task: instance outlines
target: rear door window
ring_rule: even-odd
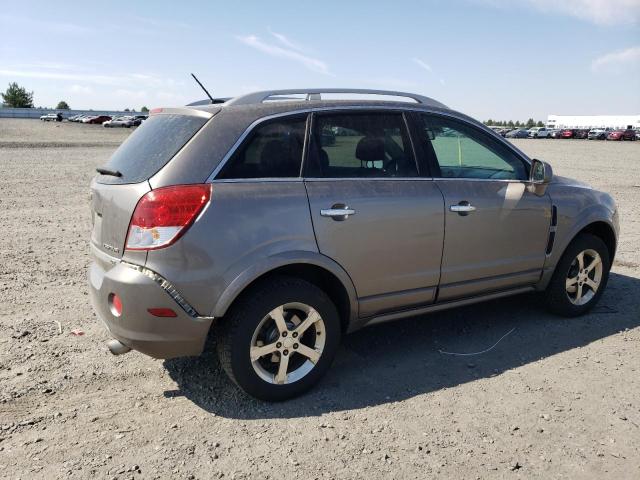
[[[150,116],[115,152],[103,168],[110,170],[119,171],[122,175],[121,177],[102,175],[98,177],[97,182],[105,184],[119,184],[138,183],[148,179],[166,165],[169,161],[200,129],[209,119],[205,117],[171,114],[160,114]]]
[[[297,115],[266,122],[256,127],[249,137],[231,157],[218,175],[217,179],[283,178],[299,177],[301,168],[307,117],[306,115]]]
[[[314,121],[313,139],[310,149],[307,169],[305,173],[307,177],[342,178],[374,177],[412,177],[419,176],[402,113],[373,112],[371,113],[352,113],[318,114]]]

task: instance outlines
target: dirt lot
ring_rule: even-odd
[[[621,210],[622,238],[608,289],[594,313],[570,321],[546,314],[533,294],[369,328],[346,338],[333,369],[319,387],[302,398],[282,404],[265,404],[247,398],[225,379],[214,356],[162,362],[134,352],[116,358],[105,350],[106,333],[89,306],[85,273],[89,258],[88,184],[96,166],[103,164],[129,130],[107,130],[98,126],[0,119],[0,255],[0,291],[0,469],[4,478],[368,478],[640,478],[640,142],[596,142],[564,140],[520,140],[517,145],[531,155],[550,161],[557,174],[571,176],[613,193]],[[516,329],[487,354],[469,357],[447,356],[438,351],[477,352],[490,346],[512,329]],[[85,331],[83,336],[72,335],[74,329]]]

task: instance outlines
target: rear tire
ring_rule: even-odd
[[[610,260],[607,246],[600,238],[590,234],[583,233],[578,235],[567,248],[557,265],[551,280],[545,292],[545,298],[547,306],[552,313],[567,317],[575,317],[586,313],[597,304],[606,287],[610,269]]]
[[[282,401],[299,395],[313,387],[328,370],[339,347],[341,336],[341,324],[337,309],[326,293],[311,283],[294,277],[275,276],[262,281],[241,296],[219,322],[216,330],[218,355],[222,366],[232,381],[250,395],[266,401]]]

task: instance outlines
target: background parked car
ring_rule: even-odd
[[[132,125],[134,126],[138,126],[149,117],[145,115],[137,115],[133,118],[132,123]]]
[[[105,122],[106,121],[111,120],[111,116],[101,115],[100,116],[96,116],[87,118],[88,119],[83,120],[83,123],[94,124],[101,124]]]
[[[609,129],[597,128],[590,130],[587,138],[590,140],[605,140],[608,133],[609,133]]]
[[[533,138],[551,138],[551,133],[554,131],[551,129],[549,129],[545,127],[540,127],[537,131],[536,136]]]
[[[506,134],[506,138],[528,138],[528,131],[524,129],[518,129],[510,131]]]
[[[573,129],[563,129],[561,132],[560,137],[557,138],[560,138],[565,139],[569,139],[574,138],[575,134],[575,130]]]
[[[530,138],[537,138],[538,134],[538,130],[539,131],[541,127],[532,127],[527,130],[529,139]]]
[[[579,139],[587,139],[588,137],[589,129],[575,129],[574,134],[574,138]]]
[[[40,120],[43,121],[57,121],[58,117],[57,114],[53,113],[48,113],[50,114],[47,114],[40,116]]]
[[[562,130],[560,129],[552,129],[550,134],[550,138],[554,139],[561,138],[561,134]]]
[[[121,117],[117,117],[106,121],[102,123],[103,127],[109,128],[110,127],[116,127],[129,128],[133,125],[134,119],[129,116],[125,116]]]
[[[636,141],[636,132],[632,129],[619,129],[610,132],[607,136],[606,140],[617,140],[621,141],[625,140],[629,140]]]

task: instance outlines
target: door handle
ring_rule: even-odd
[[[472,205],[467,201],[462,201],[455,205],[450,205],[450,211],[455,212],[462,216],[465,216],[472,212],[476,211],[476,207]]]
[[[348,206],[338,204],[326,209],[321,209],[320,214],[325,217],[330,217],[335,220],[339,221],[346,220],[350,215],[354,215],[356,213],[354,209],[348,207]]]

